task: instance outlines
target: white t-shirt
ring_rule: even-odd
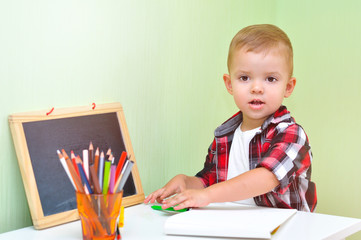
[[[245,172],[250,170],[249,167],[249,144],[252,139],[255,135],[260,129],[260,127],[250,130],[243,132],[240,125],[235,131],[231,147],[229,159],[227,178],[227,180],[231,179]],[[256,205],[253,198],[243,200],[237,201],[235,202],[245,204],[252,205]]]

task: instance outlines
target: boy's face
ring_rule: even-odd
[[[265,120],[281,106],[284,98],[290,96],[296,84],[296,78],[289,78],[290,72],[290,67],[283,52],[278,48],[274,48],[267,52],[249,52],[243,47],[235,52],[229,69],[230,73],[223,76],[226,87],[228,91],[234,98],[236,104],[243,114],[242,131],[249,130],[261,126]]]

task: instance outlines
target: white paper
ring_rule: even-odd
[[[169,217],[166,221],[164,227],[165,234],[178,235],[202,236],[225,237],[254,238],[271,239],[271,232],[283,223],[289,218],[297,212],[297,210],[293,209],[263,208],[265,207],[250,206],[231,203],[225,204],[212,204],[207,207],[203,208],[192,209],[192,210]]]

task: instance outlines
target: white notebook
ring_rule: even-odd
[[[166,220],[164,227],[165,234],[176,235],[200,236],[219,237],[271,239],[271,233],[283,223],[298,211],[294,209],[287,209],[269,208],[243,205],[232,203],[226,203],[218,204],[219,203],[200,208],[192,209],[186,212],[177,214],[170,217]]]

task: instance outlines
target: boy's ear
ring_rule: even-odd
[[[231,83],[231,79],[229,74],[224,74],[223,77],[224,83],[226,87],[228,92],[232,95],[233,95],[232,85]]]
[[[284,97],[287,98],[291,95],[295,87],[296,83],[296,79],[297,78],[293,77],[291,78],[290,78],[286,86],[286,89]]]

